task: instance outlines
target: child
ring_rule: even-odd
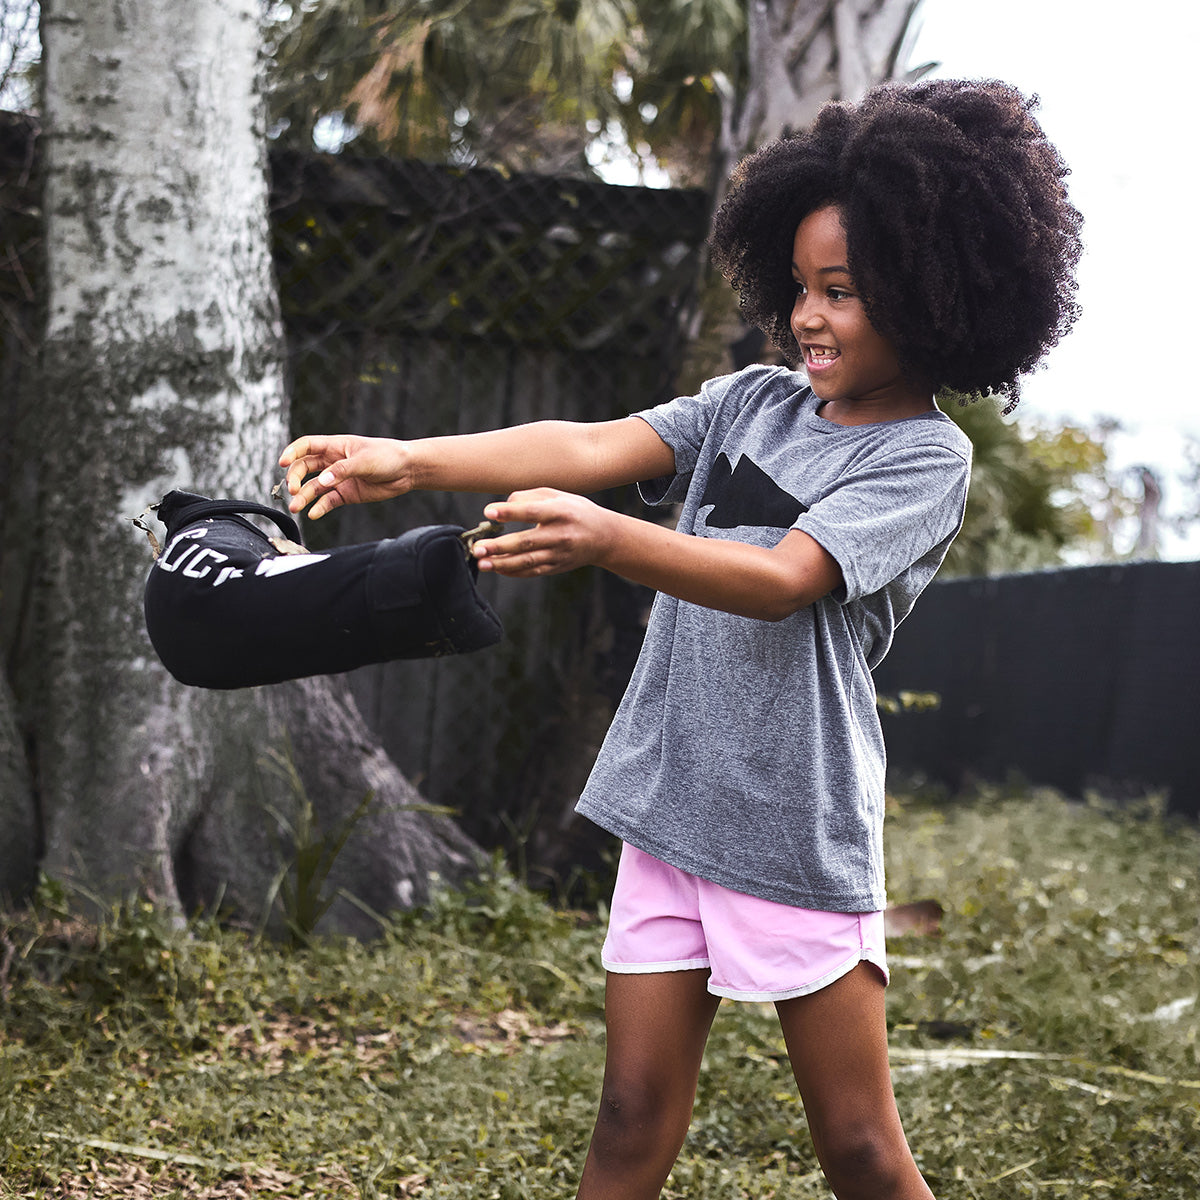
[[[484,509],[490,519],[531,525],[477,544],[480,570],[530,577],[595,564],[658,590],[644,649],[577,809],[624,841],[605,946],[607,1047],[602,1096],[579,1197],[657,1197],[688,1128],[703,1049],[720,997],[774,1001],[820,1163],[839,1200],[930,1197],[905,1141],[890,1084],[884,1009],[883,747],[870,672],[887,651],[895,628],[936,571],[961,523],[969,476],[970,444],[933,401],[940,386],[1017,398],[1017,381],[1072,324],[1080,219],[1064,193],[1065,166],[1030,114],[1033,104],[1003,83],[937,82],[875,89],[860,104],[827,104],[809,131],[764,148],[741,164],[713,228],[714,259],[740,291],[743,309],[805,373],[760,365],[708,382],[699,393],[621,420],[590,424],[544,422],[486,433],[409,442],[348,436],[299,438],[282,455],[293,510],[319,517],[338,506],[429,488],[512,494]],[[583,495],[636,480],[648,502],[683,504],[677,532],[600,508]]]

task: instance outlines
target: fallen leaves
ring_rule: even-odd
[[[215,1027],[219,1038],[212,1047],[195,1055],[194,1061],[211,1066],[226,1065],[232,1057],[253,1063],[268,1076],[278,1075],[301,1061],[338,1055],[352,1058],[362,1067],[371,1071],[385,1066],[407,1047],[412,1033],[399,1029],[349,1032],[313,1017],[277,1012],[253,1022],[225,1023]],[[515,1053],[522,1045],[543,1046],[576,1036],[579,1029],[566,1023],[539,1024],[527,1013],[511,1007],[492,1014],[465,1011],[453,1016],[447,1032],[457,1044],[448,1048],[461,1052]]]
[[[165,1152],[153,1147],[127,1146],[90,1139],[77,1143],[84,1149],[105,1151],[109,1156],[104,1159],[90,1158],[82,1169],[60,1172],[54,1180],[43,1179],[29,1181],[41,1189],[38,1194],[52,1200],[90,1200],[95,1197],[116,1196],[141,1200],[183,1192],[197,1200],[241,1200],[260,1195],[287,1195],[300,1200],[316,1200],[320,1197],[358,1197],[360,1192],[343,1168],[334,1166],[302,1176],[270,1166],[242,1164],[223,1167],[226,1177],[215,1183],[202,1183],[192,1167],[222,1167],[195,1156]],[[409,1189],[398,1192],[402,1196],[419,1196],[419,1188],[412,1176]],[[141,1159],[151,1159],[159,1165],[148,1167]]]
[[[476,1047],[487,1044],[498,1044],[505,1052],[513,1053],[523,1044],[542,1046],[575,1036],[577,1030],[563,1022],[556,1022],[550,1025],[540,1025],[534,1022],[528,1014],[514,1009],[506,1009],[489,1017],[469,1012],[461,1014],[454,1019],[454,1028],[466,1047]]]

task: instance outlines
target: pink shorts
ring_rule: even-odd
[[[873,963],[888,981],[882,912],[842,913],[808,910],[735,892],[677,869],[625,843],[622,849],[602,958],[606,971],[630,974],[709,969],[708,991],[718,996],[751,1001],[784,1001],[816,991],[835,982],[864,960]]]

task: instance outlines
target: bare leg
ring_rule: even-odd
[[[652,1200],[658,1196],[682,1145],[690,1121],[703,1050],[720,999],[707,992],[708,970],[690,970],[649,974],[608,974],[606,996],[606,1064],[599,1110],[578,1193],[579,1200]]]
[[[795,1078],[801,1094],[818,1158],[837,1200],[932,1200],[932,1195],[913,1159],[902,1129],[892,1089],[888,1061],[883,980],[876,968],[865,962],[822,991],[776,1004]]]

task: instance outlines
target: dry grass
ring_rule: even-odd
[[[130,904],[99,925],[81,922],[49,886],[34,909],[0,921],[0,1197],[322,1197],[550,1198],[571,1194],[591,1123],[602,1060],[600,933],[593,919],[556,912],[500,872],[470,895],[447,895],[429,912],[398,920],[376,944],[318,942],[304,951],[273,946],[202,920],[174,931],[149,906]],[[911,1141],[938,1197],[1194,1198],[1200,1171],[1200,834],[1194,826],[1067,803],[1052,794],[981,792],[966,803],[895,802],[888,828],[892,896],[899,901],[935,897],[946,909],[941,936],[894,940],[889,1010],[895,1083]],[[825,1197],[770,1007],[725,1004],[713,1030],[692,1133],[666,1193],[681,1198]]]

